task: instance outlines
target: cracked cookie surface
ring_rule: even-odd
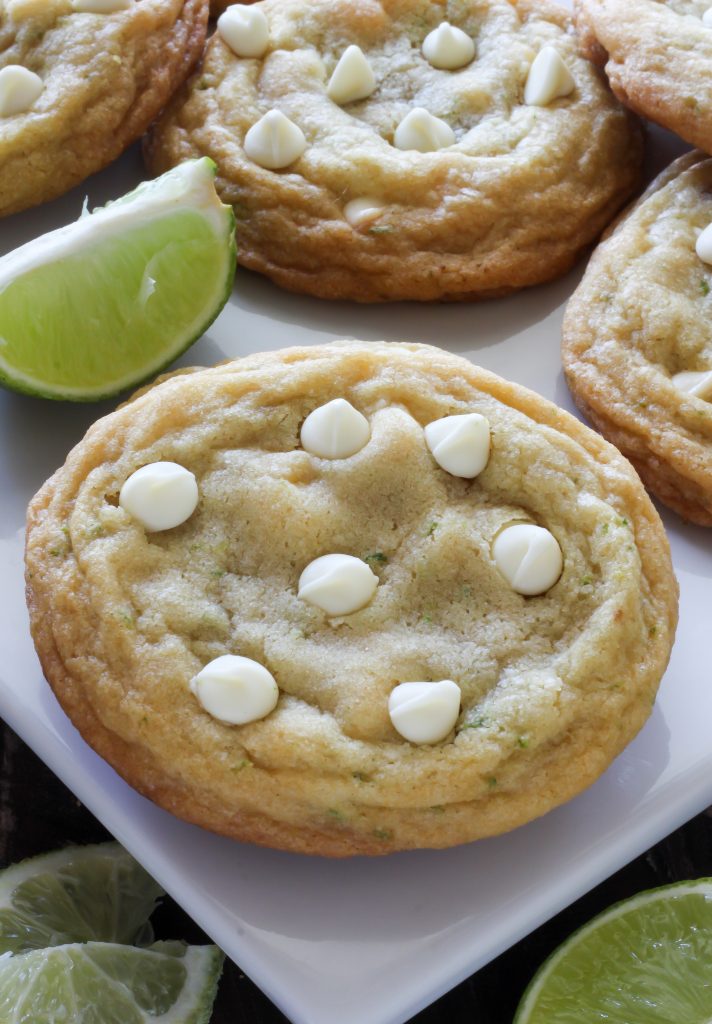
[[[712,527],[712,402],[683,390],[674,381],[677,374],[712,372],[712,329],[710,323],[712,272],[696,253],[696,237],[712,220],[712,159],[697,151],[680,158],[664,171],[595,251],[583,279],[569,303],[564,319],[562,355],[566,377],[577,404],[603,434],[632,461],[646,484],[661,500],[691,522]]]
[[[712,24],[705,24],[702,17],[711,5],[706,0],[574,0],[577,27],[585,55],[604,67],[613,91],[631,109],[680,135],[685,140],[707,151],[712,150]]]
[[[267,845],[333,856],[452,845],[511,829],[573,796],[598,776],[647,719],[671,648],[676,618],[676,587],[663,528],[634,471],[612,446],[556,406],[461,359],[428,346],[347,342],[264,354],[166,379],[96,424],[29,506],[26,584],[34,638],[47,677],[65,709],[87,740],[135,787],[168,810],[218,832]],[[228,653],[253,659],[271,671],[281,691],[274,712],[247,725],[229,726],[206,714],[190,691],[190,681],[209,661]],[[136,468],[158,460],[173,460],[196,474],[200,496],[195,514],[174,530],[149,534],[117,504],[118,490]],[[547,527],[562,548],[564,569],[559,580],[538,598],[517,594],[496,566],[491,544],[503,526],[521,520]],[[444,742],[416,747],[396,732],[388,714],[389,694],[403,681],[452,679],[462,691],[460,716]],[[331,551],[365,560],[379,579],[373,600],[352,615],[332,616],[298,598],[297,585],[305,565]],[[456,478],[438,466],[425,441],[424,426],[441,417],[474,411],[489,419],[492,441],[489,462],[474,480]],[[311,411],[336,397],[345,398],[370,421],[371,440],[351,457],[333,460],[311,455],[300,447],[300,425]]]
[[[238,259],[287,288],[321,296],[366,301],[486,297],[548,280],[566,271],[585,246],[593,241],[637,185],[642,145],[637,124],[612,96],[599,71],[579,56],[568,12],[544,0],[490,0],[435,2],[431,0],[265,0],[248,8],[265,14],[269,28],[268,49],[262,58],[238,58],[217,32],[210,40],[202,67],[178,94],[152,135],[146,152],[149,166],[155,174],[191,156],[208,155],[218,163],[218,191],[235,209],[241,242]],[[246,133],[272,108],[289,117],[304,135],[306,146],[299,157],[280,171],[264,169],[245,154]],[[534,57],[547,45],[557,49],[575,79],[574,91],[543,106],[526,105],[523,92]],[[330,77],[348,46],[360,46],[375,76],[375,90],[364,99],[339,105],[326,95]],[[421,51],[425,39],[445,18],[475,41],[475,59],[453,71],[432,66]],[[423,108],[455,134],[455,143],[427,153],[394,146],[397,127],[414,108]],[[366,198],[380,203],[378,213],[352,226],[345,212],[346,204]]]
[[[0,0],[0,70],[12,65],[27,69],[40,77],[43,91],[28,110],[0,118],[0,217],[57,197],[118,157],[124,149],[142,135],[192,69],[201,54],[207,29],[208,0],[132,0],[127,7],[104,14],[76,12],[68,0]]]

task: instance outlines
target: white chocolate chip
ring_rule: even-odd
[[[518,523],[505,527],[495,538],[492,548],[492,554],[498,569],[517,593],[527,596],[539,595],[551,588],[560,577],[563,566],[561,549],[556,539],[547,529],[531,524]]]
[[[269,170],[277,170],[288,166],[300,157],[306,148],[306,139],[300,128],[296,125],[279,110],[273,109],[267,113],[248,130],[244,143],[244,148],[247,155],[253,162]]]
[[[428,424],[424,429],[425,440],[436,462],[447,472],[455,476],[468,479],[476,477],[487,466],[490,450],[490,429],[488,420],[480,414],[473,413],[443,417]]]
[[[423,54],[430,64],[437,69],[453,70],[463,67],[471,62],[475,53],[475,46],[473,41],[464,31],[446,22],[442,22],[438,27],[427,35],[422,45]]]
[[[708,264],[712,264],[712,224],[710,224],[698,235],[695,248],[698,256],[702,261]]]
[[[235,4],[227,8],[219,18],[217,24],[218,33],[223,40],[239,58],[258,58],[263,56],[267,50],[269,39],[269,26],[267,18],[262,10],[257,7],[240,4]]]
[[[707,27],[712,27],[712,7],[709,7],[703,14],[701,19],[703,24]]]
[[[672,381],[677,388],[689,394],[704,400],[712,402],[712,370],[698,372],[690,371],[684,371],[673,376]]]
[[[23,66],[17,65],[6,65],[0,72],[0,117],[5,117],[28,111],[40,96],[44,88],[44,83],[38,75]]]
[[[189,519],[198,504],[198,487],[194,474],[178,464],[171,462],[157,462],[142,467],[127,478],[120,491],[119,505],[150,532],[155,532],[174,528]]]
[[[327,86],[327,94],[332,101],[340,105],[363,99],[371,95],[376,87],[376,80],[372,69],[365,55],[357,45],[350,45],[343,53],[334,70]]]
[[[456,723],[460,710],[461,692],[456,683],[449,679],[437,682],[407,682],[397,685],[390,694],[388,708],[392,724],[401,736],[415,744],[435,744],[445,739]]]
[[[313,560],[300,575],[297,597],[319,608],[331,616],[348,615],[366,606],[375,593],[379,580],[366,563],[358,558],[343,554],[329,554]]]
[[[275,708],[279,695],[279,689],[273,676],[265,667],[252,659],[235,655],[222,655],[209,663],[190,681],[190,688],[203,708],[213,717],[228,724],[241,725],[264,718]]]
[[[306,417],[301,429],[300,436],[302,446],[309,453],[326,459],[343,459],[354,455],[366,445],[370,438],[370,426],[368,420],[345,399],[337,398],[316,409]]]
[[[347,203],[344,208],[344,215],[349,224],[354,227],[360,226],[377,218],[385,207],[385,204],[378,200],[367,197],[353,199]]]
[[[132,0],[72,0],[72,6],[74,10],[78,12],[107,14],[126,9],[131,5]]]
[[[398,148],[404,150],[416,150],[423,153],[434,151],[453,145],[455,141],[455,134],[447,123],[431,114],[422,107],[416,107],[405,116],[396,129],[394,136],[394,145]]]
[[[539,51],[530,68],[525,87],[524,100],[526,105],[546,106],[555,99],[567,96],[575,89],[575,81],[568,67],[554,46],[546,45]]]

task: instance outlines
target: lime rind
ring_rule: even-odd
[[[573,933],[540,967],[520,1001],[513,1024],[571,1024],[582,1021],[615,1024],[670,1024],[671,1020],[684,1020],[686,1024],[708,1024],[712,1019],[712,978],[708,977],[712,948],[712,877],[657,887],[615,904]],[[696,916],[690,915],[690,897],[695,902]],[[590,993],[593,1001],[585,1004]],[[698,911],[704,910],[704,922]]]
[[[214,188],[215,165],[207,158],[187,162],[73,223],[34,241],[0,259],[0,382],[14,390],[59,400],[96,401],[141,383],[164,369],[207,330],[230,296],[236,266],[235,221],[232,208],[221,203]]]

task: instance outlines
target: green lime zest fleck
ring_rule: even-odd
[[[214,569],[210,570],[209,574],[211,578],[218,579],[223,577],[227,574],[226,570],[222,569]]]
[[[426,531],[426,536],[432,536],[440,524],[436,521],[431,521]]]
[[[423,615],[422,620],[424,623],[428,624],[432,624],[432,619],[430,615]]]
[[[582,586],[591,586],[593,583],[593,579],[590,575],[586,575],[581,578],[580,582]]]
[[[710,286],[708,282],[703,278],[700,282],[700,290],[704,296],[708,295],[710,291]]]
[[[392,839],[393,835],[392,831],[385,829],[380,829],[373,829],[373,836],[381,840],[387,841]]]
[[[375,552],[364,556],[363,560],[368,563],[373,563],[382,565],[388,563],[388,557],[384,553],[380,551]]]
[[[609,525],[608,523],[604,523],[601,528],[601,530],[603,534],[607,534],[609,530]]]
[[[656,636],[658,630],[656,625],[652,625],[649,629],[649,636],[652,637]]]
[[[247,768],[253,767],[253,762],[248,759],[244,759],[234,765],[232,765],[230,770],[235,773],[240,772]]]
[[[49,549],[49,554],[55,557],[64,557],[67,552],[66,548],[62,546],[56,546]]]
[[[469,729],[476,729],[484,727],[487,724],[485,716],[480,716],[472,720],[463,724],[462,730]]]
[[[617,525],[621,527],[627,527],[629,524],[628,519],[624,517],[621,518],[617,520]]]
[[[528,738],[523,736],[519,736],[517,742],[518,746],[523,749],[527,749],[529,746],[529,742],[530,742]]]
[[[369,233],[375,235],[385,235],[390,233],[394,230],[392,226],[388,225],[380,225],[376,224],[368,228]]]
[[[120,621],[128,628],[135,628],[135,619],[132,613],[124,609],[119,609],[116,614]]]
[[[346,815],[340,810],[336,808],[329,808],[327,811],[327,815],[334,820],[342,822],[346,821]]]
[[[487,784],[489,788],[493,788],[497,786],[497,778],[492,776],[487,778]]]

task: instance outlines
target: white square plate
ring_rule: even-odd
[[[2,519],[0,525],[0,714],[295,1024],[399,1024],[712,801],[712,690],[709,685],[710,533],[665,516],[681,587],[681,622],[672,661],[652,717],[640,735],[595,786],[574,801],[512,834],[451,850],[332,862],[239,845],[178,821],[136,794],[86,746],[59,708],[44,681],[29,636],[23,597],[22,536],[25,505],[90,423],[110,406],[71,407],[4,393],[0,395]],[[206,364],[251,352],[342,337],[423,341],[442,345],[573,409],[560,369],[559,338],[563,304],[577,283],[580,269],[563,280],[495,303],[363,307],[321,302],[281,292],[266,281],[241,271],[231,303],[183,363]],[[78,215],[84,190],[78,190],[57,202],[3,222],[1,247],[5,251]],[[135,151],[86,186],[94,206],[124,192],[142,176]]]

